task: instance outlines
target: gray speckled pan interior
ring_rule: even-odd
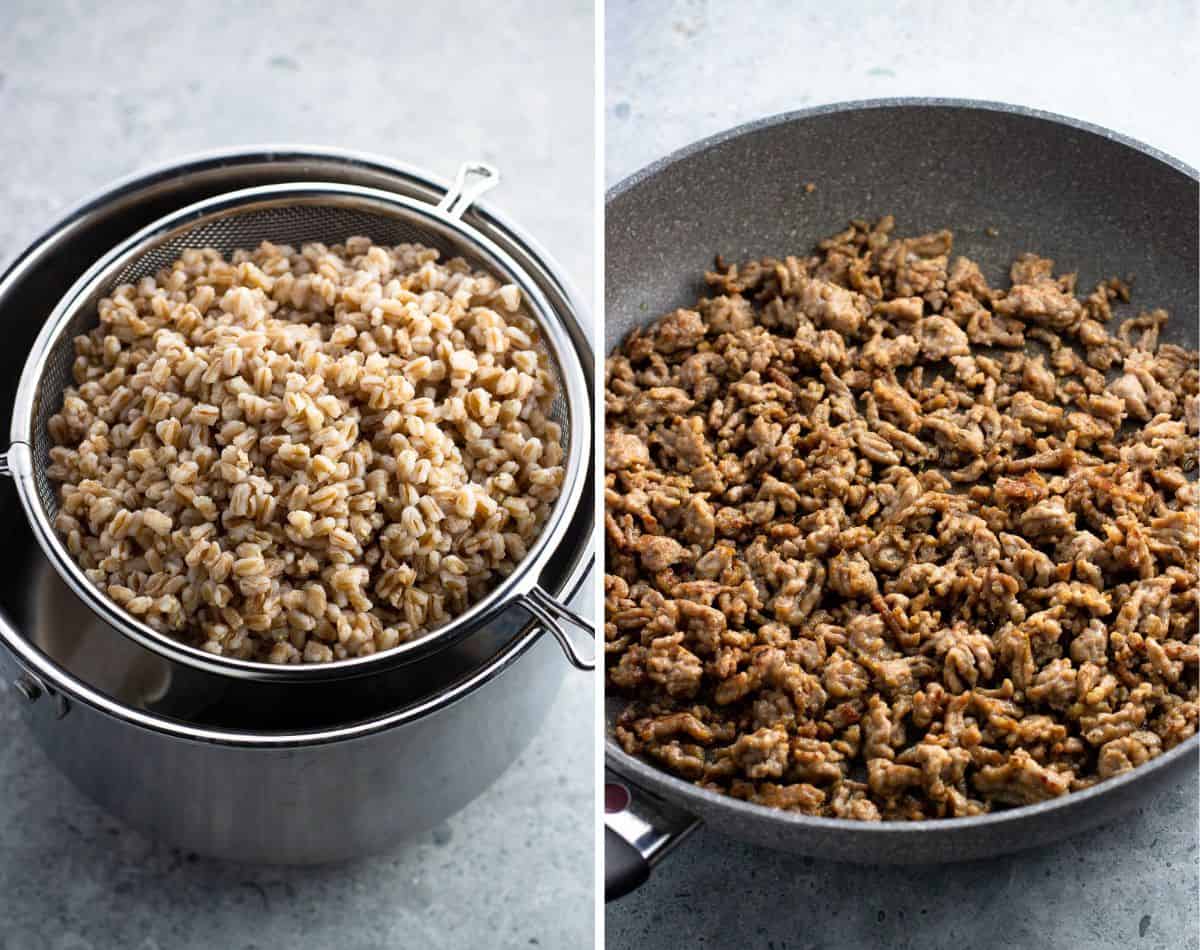
[[[717,252],[729,260],[808,251],[817,240],[843,228],[851,218],[895,214],[901,235],[948,227],[955,232],[955,250],[978,261],[992,285],[1006,286],[1007,266],[1018,253],[1032,251],[1054,258],[1060,271],[1078,270],[1081,290],[1110,275],[1134,278],[1132,307],[1165,307],[1173,315],[1164,339],[1196,348],[1198,332],[1198,178],[1195,170],[1140,143],[1073,120],[1006,105],[963,101],[907,99],[849,103],[764,119],[695,144],[631,176],[610,190],[606,202],[606,351],[611,351],[630,330],[678,306],[691,305],[704,291],[701,277]],[[609,739],[608,762],[617,772],[727,833],[750,842],[832,859],[873,863],[923,863],[983,858],[1042,844],[1108,821],[1197,769],[1198,736],[1151,763],[1086,791],[1033,806],[964,819],[872,824],[787,814],[706,792],[626,755]],[[609,726],[621,703],[608,700]]]

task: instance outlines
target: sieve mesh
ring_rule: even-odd
[[[184,650],[225,671],[244,666],[256,677],[290,676],[289,669],[213,656],[171,641],[113,606],[84,576],[52,527],[58,509],[56,489],[47,476],[51,443],[46,427],[50,417],[61,408],[64,390],[72,378],[75,338],[98,325],[98,304],[119,286],[152,275],[173,263],[188,248],[213,247],[227,257],[235,250],[256,248],[263,240],[296,247],[309,242],[339,244],[353,236],[365,236],[383,247],[415,242],[437,250],[443,260],[458,258],[522,290],[523,310],[538,328],[533,342],[558,388],[549,416],[559,424],[566,473],[561,494],[539,536],[515,572],[467,612],[409,647],[460,632],[516,591],[523,577],[535,576],[565,530],[581,492],[588,454],[589,415],[586,385],[576,351],[538,285],[501,250],[463,225],[453,210],[447,213],[418,200],[355,186],[309,183],[254,188],[214,198],[166,217],[135,236],[94,265],[57,307],[29,359],[18,390],[14,420],[14,441],[28,443],[31,472],[17,483],[44,550],[64,580],[109,622],[145,643],[151,641]],[[299,668],[299,672],[356,664],[360,659]],[[404,647],[379,654],[386,657]]]
[[[248,198],[249,207],[222,210],[217,216],[206,216],[134,251],[115,271],[78,298],[48,348],[34,399],[30,433],[36,493],[50,522],[57,515],[57,493],[47,474],[51,444],[46,423],[61,408],[63,392],[71,379],[75,337],[90,331],[98,324],[97,304],[122,284],[133,283],[171,265],[186,249],[212,247],[227,256],[238,249],[252,249],[264,241],[297,247],[308,242],[342,243],[351,236],[367,236],[376,244],[390,246],[415,242],[438,250],[444,260],[461,256],[468,264],[521,287],[529,316],[542,328],[552,316],[533,306],[529,278],[488,255],[482,255],[468,235],[456,232],[416,208],[397,206],[364,208],[347,206],[343,196],[330,196],[326,200],[303,199],[310,203],[273,203],[267,207],[255,207],[256,199]],[[535,342],[559,388],[549,415],[561,426],[564,456],[569,458],[570,419],[560,363],[555,353],[547,347],[544,331]]]

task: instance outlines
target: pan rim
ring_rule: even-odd
[[[606,766],[619,776],[660,795],[703,821],[706,816],[690,806],[697,800],[714,809],[727,811],[731,817],[741,816],[757,820],[765,818],[791,829],[810,829],[824,831],[852,831],[862,835],[897,837],[932,831],[948,832],[984,830],[1022,818],[1042,816],[1070,807],[1083,808],[1089,802],[1170,766],[1180,759],[1200,751],[1200,734],[1194,734],[1174,748],[1147,763],[1110,778],[1102,780],[1088,788],[1036,803],[973,816],[925,819],[917,821],[866,821],[805,815],[748,802],[706,789],[671,775],[624,752],[610,735],[606,735]]]
[[[769,115],[733,126],[681,147],[637,170],[605,190],[605,206],[670,166],[734,139],[794,122],[829,115],[861,111],[908,108],[936,108],[974,110],[1035,119],[1085,132],[1133,149],[1166,165],[1196,182],[1200,182],[1200,171],[1182,160],[1139,140],[1103,126],[1062,114],[995,100],[943,97],[887,97],[843,101]]]
[[[866,822],[850,819],[809,816],[744,801],[699,787],[624,752],[612,737],[607,709],[605,715],[605,767],[634,783],[654,792],[703,821],[713,809],[734,820],[741,818],[751,821],[766,819],[791,831],[854,832],[860,837],[897,838],[930,832],[971,834],[1022,819],[1040,817],[1068,809],[1087,808],[1087,804],[1176,764],[1179,760],[1200,751],[1200,733],[1194,734],[1172,749],[1145,764],[1081,790],[1041,802],[973,816],[905,821]],[[1139,140],[1093,123],[1048,111],[998,101],[939,97],[895,97],[845,101],[778,113],[745,122],[690,143],[628,175],[605,191],[605,209],[627,193],[674,165],[746,135],[813,118],[850,112],[918,107],[972,110],[1031,118],[1101,137],[1158,161],[1172,170],[1200,184],[1200,173],[1191,165]]]

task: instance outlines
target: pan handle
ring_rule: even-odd
[[[605,776],[605,901],[609,902],[626,895],[645,883],[653,867],[701,824],[700,819],[672,805],[657,795],[606,769]]]
[[[541,623],[555,637],[570,663],[578,669],[589,672],[595,670],[595,629],[593,624],[557,601],[543,589],[535,585],[527,592],[517,597],[515,603]],[[586,638],[568,633],[568,625],[586,634]],[[581,646],[576,642],[590,638],[591,647]]]

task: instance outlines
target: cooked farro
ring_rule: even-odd
[[[342,245],[262,246],[224,258],[215,250],[190,250],[154,277],[118,288],[99,305],[99,327],[75,340],[74,382],[48,427],[53,441],[49,477],[59,484],[60,508],[54,524],[89,579],[127,611],[154,628],[215,654],[280,663],[323,662],[387,650],[448,622],[485,594],[524,557],[558,495],[563,477],[560,427],[548,418],[556,387],[517,288],[416,244],[384,248],[357,236]]]

